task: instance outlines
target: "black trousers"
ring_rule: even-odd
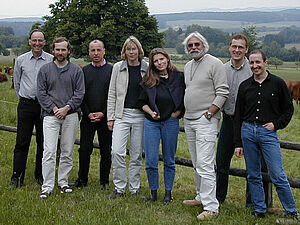
[[[233,116],[229,116],[223,113],[223,119],[219,135],[216,158],[217,171],[216,180],[216,196],[219,202],[224,202],[226,198],[228,189],[229,176],[229,172],[231,160],[233,156],[235,147],[234,142],[234,123]],[[249,190],[248,183],[247,181],[246,190],[246,207],[252,206],[251,196]]]
[[[92,153],[93,149],[93,142],[96,130],[100,149],[101,160],[100,158],[100,184],[105,184],[109,183],[109,176],[111,165],[111,152],[112,136],[112,132],[108,130],[107,123],[106,119],[99,121],[101,122],[94,123],[90,122],[89,118],[83,117],[79,127],[81,132],[80,137],[79,160],[79,167],[78,178],[83,182],[88,183],[88,177],[90,162],[90,157]]]
[[[43,132],[41,114],[41,108],[37,100],[33,100],[24,98],[20,98],[17,110],[18,117],[17,122],[17,132],[16,143],[14,151],[13,164],[13,173],[12,178],[20,178],[22,184],[25,176],[25,172],[28,154],[30,144],[34,125],[36,130],[36,140],[37,148],[36,152],[35,171],[35,178],[42,178],[42,168],[43,146]]]

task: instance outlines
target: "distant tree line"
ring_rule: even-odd
[[[267,57],[274,57],[284,61],[300,61],[300,53],[295,47],[288,49],[284,48],[285,44],[292,43],[300,43],[300,31],[287,28],[275,35],[267,35],[259,41],[256,30],[255,26],[249,26],[251,27],[243,28],[240,32],[244,34],[248,37],[249,50],[248,54],[255,49],[262,49],[266,53]],[[178,54],[185,54],[184,49],[182,42],[187,35],[193,31],[197,31],[204,35],[209,43],[210,47],[209,53],[210,53],[218,57],[230,57],[228,47],[231,37],[234,33],[230,34],[221,30],[195,24],[188,26],[186,30],[182,30],[180,27],[177,31],[169,27],[165,32],[165,43],[164,47],[169,48],[176,48]]]
[[[2,54],[6,56],[10,54],[10,52],[6,49],[9,48],[19,48],[22,44],[25,41],[21,38],[16,37],[12,28],[10,27],[0,27],[0,54]]]

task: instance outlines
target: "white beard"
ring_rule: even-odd
[[[202,50],[196,49],[195,50],[191,50],[188,52],[190,56],[194,59],[200,58],[203,54],[204,52],[203,48]],[[195,52],[196,50],[196,54]]]

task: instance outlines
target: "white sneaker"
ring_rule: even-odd
[[[213,219],[213,218],[218,216],[219,214],[212,211],[204,211],[198,215],[197,218],[197,219],[202,220],[208,220]]]

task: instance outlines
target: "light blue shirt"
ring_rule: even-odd
[[[18,57],[15,62],[13,78],[14,78],[14,87],[18,98],[22,97],[30,99],[36,99],[37,93],[37,75],[39,71],[39,70],[43,65],[52,61],[53,61],[53,56],[50,54],[43,51],[42,52],[41,56],[37,59],[36,59],[31,51],[28,52],[23,54]]]

